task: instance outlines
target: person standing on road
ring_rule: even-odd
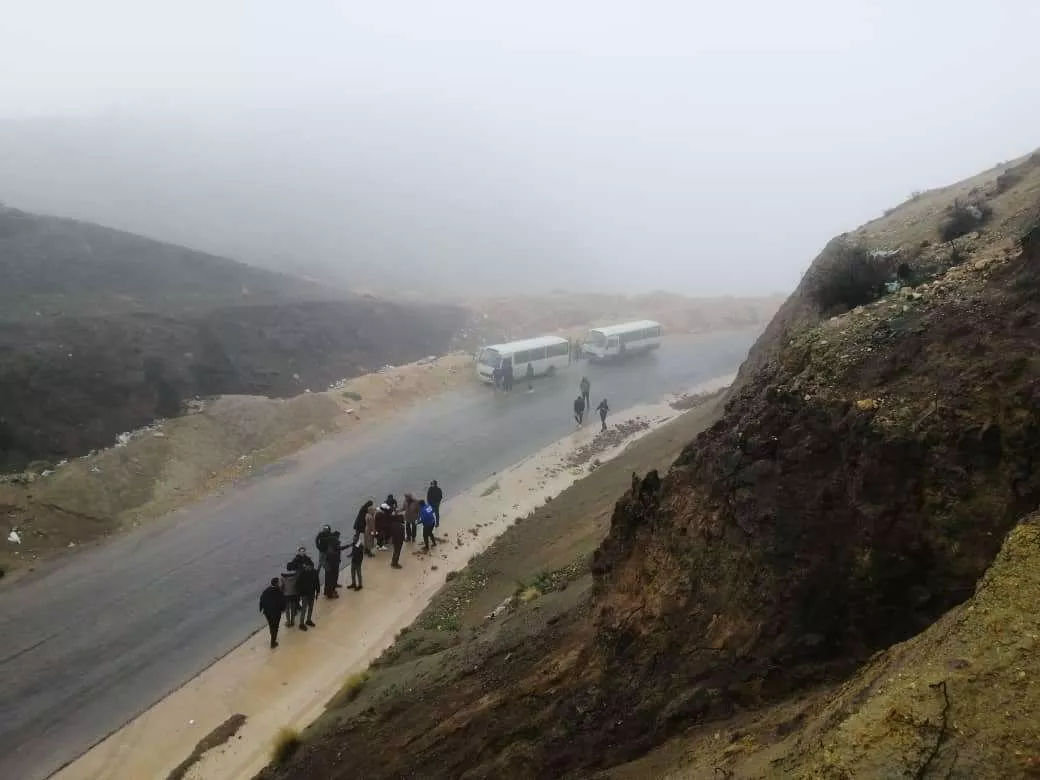
[[[585,404],[583,396],[580,393],[576,398],[573,403],[574,417],[576,421],[577,427],[581,427],[583,421],[583,417],[585,409]]]
[[[392,494],[388,494],[385,502],[384,503],[390,508],[391,512],[396,512],[398,505],[396,498]]]
[[[377,511],[375,517],[375,526],[377,550],[384,551],[387,547],[390,541],[390,529],[392,513],[392,509],[390,505],[384,502]]]
[[[607,399],[603,398],[597,407],[601,421],[602,431],[606,431],[607,427],[605,421],[609,408]]]
[[[370,557],[374,557],[374,553],[376,528],[377,518],[376,520],[377,510],[374,505],[369,507],[366,516],[365,536],[364,541],[365,554]]]
[[[330,525],[324,525],[315,538],[315,544],[318,554],[318,562],[316,570],[319,572],[325,567],[325,552],[328,546],[328,542],[332,535],[332,531]]]
[[[316,627],[312,619],[316,599],[320,590],[320,585],[318,573],[309,558],[299,573],[297,580],[297,590],[300,601],[300,631],[307,631],[308,627]]]
[[[374,501],[370,499],[365,502],[359,510],[353,525],[353,530],[354,534],[352,544],[356,544],[363,534],[365,534],[367,529],[367,520],[369,511],[374,504]]]
[[[503,389],[508,392],[512,390],[514,382],[514,369],[511,361],[505,364],[503,368]]]
[[[282,591],[285,597],[285,603],[286,627],[294,627],[299,605],[297,593],[297,586],[298,572],[289,570],[283,573],[281,579]]]
[[[305,546],[299,547],[295,556],[286,566],[287,570],[291,572],[301,572],[307,563],[313,568],[314,564],[313,560],[307,555]]]
[[[583,398],[585,409],[591,409],[590,392],[590,382],[586,376],[583,376],[579,385],[580,393]]]
[[[395,512],[390,517],[389,525],[390,539],[392,545],[393,551],[392,559],[390,564],[392,568],[398,569],[402,568],[400,564],[400,557],[405,539],[405,519],[403,514]]]
[[[439,527],[441,512],[441,506],[443,498],[443,492],[438,484],[437,480],[432,480],[428,488],[426,498],[426,503],[431,506],[436,519],[436,527]]]
[[[349,588],[358,591],[363,588],[362,573],[362,567],[366,552],[365,547],[363,542],[359,540],[354,545],[351,551],[351,583]]]
[[[329,543],[326,554],[326,561],[325,594],[326,598],[332,599],[339,598],[337,590],[339,586],[339,573],[341,558],[341,553],[345,546],[341,544],[340,531],[334,531]]]
[[[417,540],[417,528],[419,516],[419,503],[410,492],[406,492],[404,498],[405,541],[409,542],[413,542]]]
[[[285,608],[286,600],[281,588],[279,577],[271,578],[270,584],[261,594],[259,600],[259,610],[265,617],[268,623],[270,636],[270,645],[272,649],[278,646],[277,638],[281,616]]]
[[[424,549],[429,552],[431,545],[436,547],[437,541],[434,532],[437,521],[436,515],[431,504],[424,501],[420,501],[420,519],[423,529],[423,535]]]

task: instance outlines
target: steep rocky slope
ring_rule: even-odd
[[[701,724],[722,723],[846,679],[874,653],[921,631],[970,595],[1016,521],[1040,505],[1040,259],[1040,155],[944,190],[926,194],[827,246],[752,354],[720,420],[688,446],[662,481],[650,474],[618,500],[607,537],[591,561],[595,581],[588,598],[509,645],[478,636],[453,676],[385,696],[360,713],[321,725],[289,765],[268,771],[271,777],[578,777],[624,763]],[[1009,758],[967,776],[1011,777],[1023,767]],[[784,777],[783,769],[766,767],[759,774]]]
[[[182,401],[196,395],[253,394],[281,397],[324,388],[332,381],[445,351],[466,316],[461,307],[389,302],[322,288],[316,284],[94,225],[0,208],[0,404],[0,471],[22,468],[33,459],[58,460],[110,445],[118,433],[178,412]]]

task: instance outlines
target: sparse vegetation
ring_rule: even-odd
[[[362,400],[362,394],[352,391],[343,391],[342,396],[347,399],[352,401],[359,402]]]
[[[884,283],[891,274],[891,258],[874,256],[864,247],[843,242],[834,251],[830,262],[821,268],[810,282],[809,295],[823,313],[828,316],[835,315],[877,300],[884,293]]]
[[[300,747],[302,743],[298,730],[289,727],[282,727],[275,737],[272,749],[271,758],[273,763],[280,766],[286,764]]]
[[[363,690],[365,686],[371,678],[371,672],[367,670],[359,672],[349,676],[336,694],[329,703],[328,707],[337,707],[356,700]]]
[[[939,226],[939,234],[942,242],[948,242],[972,232],[987,222],[992,215],[992,208],[984,201],[964,201],[957,199],[946,209],[945,215]]]

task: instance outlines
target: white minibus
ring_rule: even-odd
[[[586,333],[582,346],[582,353],[593,360],[604,360],[646,352],[658,348],[661,342],[662,328],[658,322],[647,320],[636,321],[592,329]]]
[[[505,369],[507,365],[512,365],[514,381],[519,382],[531,376],[552,375],[558,370],[566,367],[570,363],[571,349],[570,342],[565,338],[554,336],[544,336],[536,338],[482,347],[476,354],[476,368],[478,379],[488,383],[494,383],[494,369]]]

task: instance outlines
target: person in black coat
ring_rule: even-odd
[[[272,649],[278,646],[277,638],[281,616],[286,606],[286,599],[281,589],[278,577],[271,579],[270,585],[261,593],[259,601],[259,610],[267,619],[270,635],[270,645]]]
[[[314,562],[306,553],[306,548],[301,546],[292,560],[286,565],[287,571],[300,572],[304,569],[305,565],[309,565],[314,569]]]
[[[356,544],[365,533],[367,525],[367,518],[369,510],[374,504],[374,500],[367,500],[359,510],[353,525],[353,543]]]
[[[327,548],[326,555],[325,596],[330,599],[339,598],[337,590],[339,586],[339,573],[341,558],[341,551],[348,546],[341,543],[339,531],[334,531]]]
[[[437,526],[439,527],[441,507],[443,496],[443,492],[438,484],[437,480],[432,480],[427,491],[426,501],[432,508],[437,519]]]
[[[358,540],[354,545],[351,552],[351,584],[348,588],[358,591],[363,588],[362,569],[365,557],[365,548],[362,540]]]
[[[316,568],[319,573],[325,565],[325,553],[329,540],[332,536],[332,531],[330,525],[324,525],[315,538],[315,544],[318,554],[318,563]]]
[[[300,631],[307,631],[308,627],[316,627],[312,619],[316,599],[320,591],[319,575],[309,558],[303,565],[297,580],[297,591],[300,602]]]

